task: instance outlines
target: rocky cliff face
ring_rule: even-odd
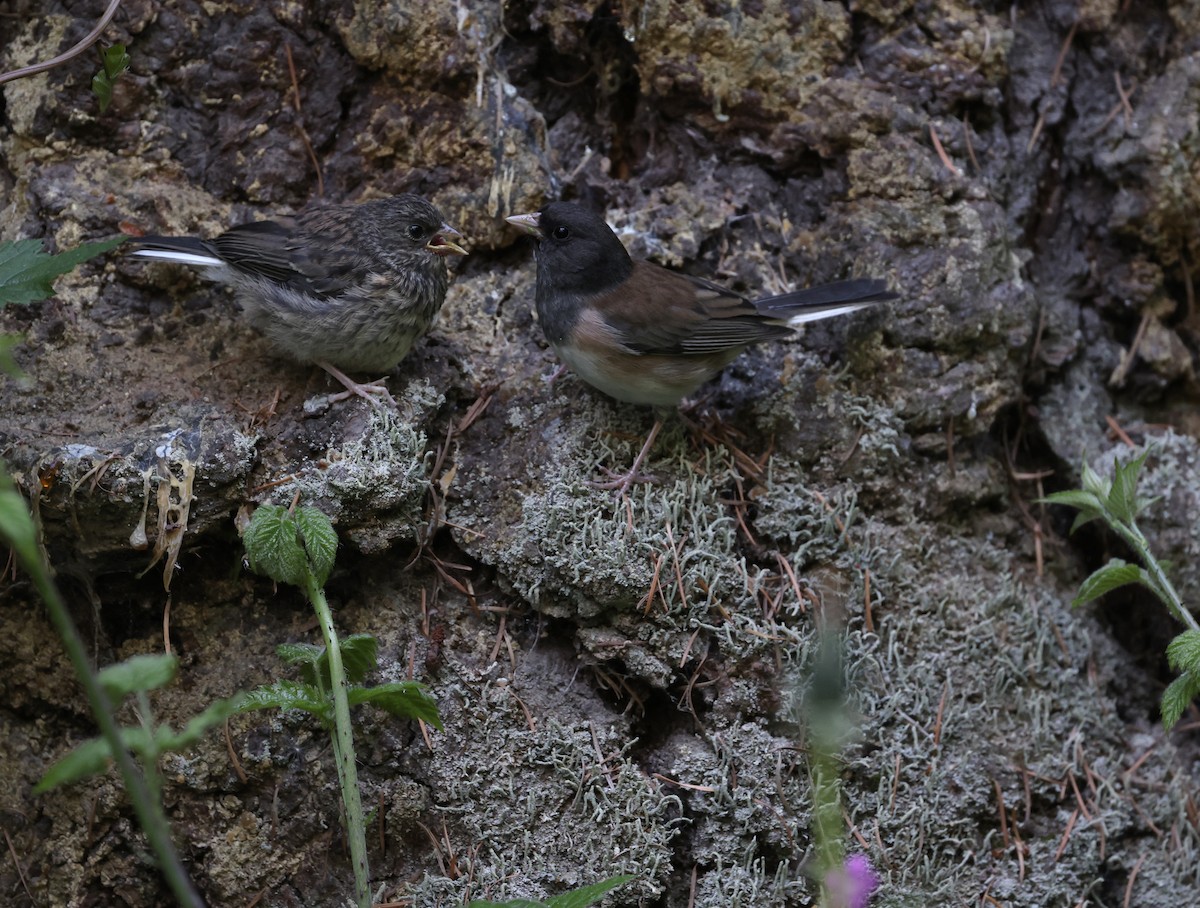
[[[848,847],[868,853],[884,881],[876,905],[992,900],[1013,905],[1119,904],[1190,904],[1197,886],[1194,734],[1156,726],[1162,648],[1175,630],[1136,592],[1097,610],[1071,611],[1073,589],[1113,544],[1097,533],[1066,541],[1069,518],[1033,503],[1041,493],[1073,484],[1083,456],[1102,463],[1149,443],[1147,530],[1191,603],[1200,602],[1194,292],[1200,17],[1193,4],[900,2],[604,3],[126,1],[105,39],[127,43],[134,63],[102,115],[89,93],[94,56],[4,86],[0,99],[0,238],[41,237],[58,249],[119,232],[210,234],[268,214],[413,190],[429,196],[470,242],[435,330],[389,379],[397,411],[330,403],[325,373],[279,359],[244,323],[227,293],[181,268],[108,256],[61,280],[54,300],[0,311],[26,378],[1,377],[0,450],[35,503],[51,558],[101,664],[163,646],[164,605],[183,677],[156,705],[167,722],[278,674],[274,645],[313,636],[300,596],[243,572],[234,516],[251,502],[315,504],[334,517],[343,544],[329,590],[344,629],[378,636],[385,678],[425,680],[439,699],[447,731],[424,740],[413,727],[364,714],[358,735],[365,803],[374,806],[371,867],[385,903],[446,906],[470,898],[541,898],[624,871],[639,875],[607,905],[812,905],[810,760],[803,710],[822,617],[843,629],[855,737],[841,756]],[[887,276],[901,301],[744,353],[663,434],[648,467],[659,481],[617,501],[586,481],[630,461],[653,417],[561,376],[532,316],[533,261],[503,216],[565,197],[602,209],[632,252],[759,294],[856,275]],[[301,718],[248,715],[167,766],[166,804],[197,884],[211,904],[333,905],[351,889],[326,738]],[[0,891],[15,904],[163,904],[120,789],[108,778],[34,799],[31,784],[92,726],[30,590],[9,572],[0,585],[0,807],[33,902],[10,861],[0,866]],[[39,9],[0,0],[3,70],[51,56],[86,34],[104,4],[92,0]]]

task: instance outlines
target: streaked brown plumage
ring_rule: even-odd
[[[313,207],[298,214],[238,226],[210,240],[187,237],[141,237],[133,254],[199,266],[207,278],[232,284],[249,322],[278,348],[300,362],[319,364],[357,395],[387,393],[384,388],[352,382],[341,370],[379,372],[391,370],[429,329],[444,301],[449,281],[444,255],[467,253],[451,239],[459,235],[426,199],[409,194],[350,206]]]

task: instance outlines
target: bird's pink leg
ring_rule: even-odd
[[[338,368],[327,362],[318,362],[317,364],[346,388],[346,391],[331,395],[329,401],[334,402],[348,399],[353,396],[358,396],[375,406],[383,407],[384,402],[394,407],[395,403],[384,383],[385,379],[381,379],[366,383],[359,383],[354,381]]]
[[[604,470],[611,478],[606,481],[592,481],[588,484],[599,489],[612,490],[619,495],[625,494],[632,485],[652,482],[652,478],[638,473],[639,468],[649,453],[663,425],[661,417],[656,417],[655,421],[645,442],[630,468],[625,474],[617,475],[608,469]]]

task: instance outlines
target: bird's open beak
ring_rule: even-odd
[[[516,215],[505,218],[506,222],[518,228],[523,232],[536,237],[541,238],[543,234],[539,226],[540,213],[535,212],[526,214]]]
[[[468,255],[467,251],[450,239],[451,237],[461,239],[461,233],[444,222],[438,230],[426,245],[427,250],[437,255],[442,256],[453,254],[462,255]]]

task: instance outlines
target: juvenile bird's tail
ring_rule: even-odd
[[[132,255],[186,264],[194,266],[220,266],[224,263],[214,253],[211,247],[201,239],[190,237],[145,236],[137,240],[137,248],[129,253]]]
[[[754,305],[762,315],[779,319],[785,319],[794,327],[804,323],[844,315],[883,302],[898,299],[899,295],[888,290],[886,281],[875,279],[853,279],[823,285],[756,300]]]

